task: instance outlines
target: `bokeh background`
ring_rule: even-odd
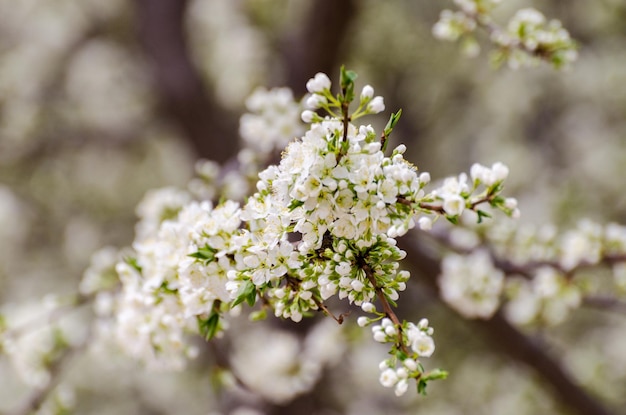
[[[0,303],[4,309],[29,303],[35,310],[47,293],[73,294],[94,251],[106,245],[127,246],[133,241],[134,208],[148,189],[171,185],[184,187],[193,174],[195,161],[201,157],[225,164],[238,152],[238,118],[244,111],[245,98],[258,86],[289,86],[301,97],[306,80],[319,71],[336,74],[341,63],[358,72],[360,85],[370,83],[385,100],[388,111],[404,110],[392,140],[408,144],[407,158],[436,178],[468,170],[472,163],[505,162],[511,170],[506,193],[519,199],[523,221],[568,226],[583,218],[626,223],[626,4],[622,1],[507,0],[496,12],[504,22],[519,8],[535,6],[549,17],[560,19],[580,45],[579,60],[568,70],[556,71],[547,66],[515,71],[489,66],[487,41],[478,58],[464,58],[458,45],[437,41],[430,32],[442,8],[452,4],[422,0],[314,0],[302,1],[276,0],[0,0]],[[432,385],[428,397],[407,396],[399,399],[378,384],[377,354],[385,354],[368,340],[346,351],[341,362],[310,392],[289,403],[245,402],[267,414],[574,414],[538,369],[496,347],[487,329],[462,320],[444,307],[426,290],[417,290],[403,314],[429,317],[436,330],[437,353],[434,362],[452,372],[449,380]],[[76,414],[183,414],[236,413],[236,396],[223,397],[212,384],[209,356],[184,373],[149,373],[120,356],[101,357],[83,356],[74,359],[66,375],[76,394]],[[548,332],[524,332],[555,356],[573,379],[613,413],[626,413],[626,316],[587,310]],[[27,394],[4,359],[0,363],[0,410],[9,410]]]

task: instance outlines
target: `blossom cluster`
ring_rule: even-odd
[[[295,396],[312,389],[321,376],[323,369],[337,364],[345,351],[346,344],[339,326],[329,319],[319,321],[304,338],[300,338],[293,332],[258,326],[238,331],[234,336],[235,341],[234,350],[230,359],[233,373],[244,385],[270,401],[283,404]]]
[[[511,68],[536,65],[542,61],[547,62],[557,68],[566,66],[574,61],[577,57],[576,44],[570,37],[569,33],[558,20],[547,20],[543,14],[535,9],[529,8],[518,10],[508,23],[505,28],[498,26],[493,20],[491,13],[500,0],[454,0],[459,9],[458,11],[442,10],[439,21],[433,26],[433,35],[439,39],[455,41],[463,37],[465,50],[471,57],[479,53],[480,48],[474,36],[475,28],[482,27],[487,31],[493,44],[496,48],[492,54],[492,62],[498,66],[506,62]]]
[[[416,324],[398,319],[391,307],[406,288],[410,273],[399,266],[406,253],[398,248],[396,239],[418,225],[427,230],[439,216],[455,223],[468,211],[475,212],[480,220],[490,215],[480,208],[485,204],[516,217],[516,201],[500,196],[509,169],[497,162],[490,168],[476,164],[468,174],[446,179],[442,185],[427,192],[431,176],[404,159],[406,146],[400,145],[385,155],[389,137],[402,112],[394,113],[380,135],[369,125],[354,125],[355,120],[384,110],[384,100],[367,84],[357,98],[354,89],[355,73],[342,70],[339,94],[331,93],[332,84],[327,75],[319,73],[306,84],[310,95],[304,100],[308,110],[296,114],[292,97],[286,90],[257,90],[247,104],[256,115],[242,117],[241,135],[252,144],[254,135],[267,134],[257,151],[272,151],[298,129],[298,115],[309,124],[308,130],[289,143],[278,165],[271,165],[257,175],[256,192],[243,204],[230,200],[215,205],[208,200],[198,200],[200,195],[214,197],[217,191],[189,192],[168,188],[149,193],[137,209],[140,219],[132,249],[118,253],[103,251],[94,261],[81,286],[84,295],[95,295],[96,310],[101,319],[99,333],[151,367],[180,368],[198,352],[187,336],[197,333],[208,339],[222,335],[244,304],[255,307],[249,316],[256,321],[270,314],[297,322],[319,310],[341,323],[345,316],[334,317],[326,305],[332,297],[358,306],[373,316],[358,319],[361,326],[381,321],[374,328],[374,340],[390,344],[392,357],[386,360],[381,383],[395,386],[397,394],[405,393],[410,379],[416,380],[418,391],[423,392],[428,381],[445,377],[445,372],[437,370],[426,372],[418,359],[429,357],[434,351],[433,331],[425,319]],[[284,396],[305,391],[330,359],[315,360],[297,381],[303,386],[286,392]],[[237,368],[239,378],[261,391],[257,378]],[[213,164],[198,165],[208,179],[217,177]],[[114,269],[120,283],[117,289],[109,278]],[[375,311],[374,301],[380,302],[384,312]],[[357,99],[356,109],[350,113],[350,103]],[[389,369],[394,371],[396,381],[392,382]],[[287,398],[276,396],[268,398],[281,401]],[[276,124],[269,124],[265,117],[273,118]]]
[[[510,321],[517,324],[534,324],[555,325],[564,321],[573,310],[581,306],[586,298],[591,301],[594,297],[616,299],[626,286],[623,271],[626,267],[626,227],[612,223],[603,226],[588,220],[583,220],[574,228],[560,234],[554,225],[546,225],[539,227],[503,222],[473,229],[478,233],[477,238],[454,237],[455,233],[451,233],[451,244],[458,253],[449,254],[444,258],[439,282],[442,298],[467,318],[490,318],[505,301],[504,312]],[[614,287],[609,295],[605,284],[599,283],[598,272],[601,268],[610,269],[612,278],[610,285]]]
[[[410,379],[414,378],[418,380],[418,390],[424,387],[427,379],[445,378],[446,372],[434,371],[424,376],[423,372],[419,366],[419,358],[431,356],[436,348],[432,337],[434,330],[428,326],[428,319],[423,319],[417,324],[406,322],[399,326],[393,323],[390,319],[385,317],[381,320],[381,324],[372,326],[374,340],[381,343],[390,343],[394,345],[392,349],[393,356],[384,360],[378,365],[381,371],[380,382],[384,387],[393,387],[397,396],[403,395],[408,389]],[[399,336],[402,340],[397,344]]]

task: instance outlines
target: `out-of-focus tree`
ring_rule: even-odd
[[[548,65],[513,70],[507,67],[508,51],[518,47],[559,64],[569,56],[549,55],[522,35],[521,22],[537,21],[537,15],[513,16],[533,4],[523,0],[508,1],[492,9],[496,1],[461,1],[444,5],[422,1],[149,0],[123,1],[0,1],[0,329],[4,354],[0,361],[0,413],[121,413],[252,414],[555,413],[606,414],[623,412],[626,369],[624,303],[610,278],[625,286],[620,259],[611,255],[611,228],[594,224],[626,221],[624,191],[626,82],[626,5],[617,0],[566,3],[554,0],[541,3],[544,15],[559,19],[578,43],[578,61],[557,72]],[[277,162],[279,153],[263,148],[261,136],[237,126],[248,96],[259,86],[289,86],[299,100],[309,79],[319,72],[337,74],[342,63],[359,73],[359,80],[373,85],[393,111],[401,107],[404,113],[391,138],[392,144],[407,143],[406,159],[437,177],[468,170],[474,161],[490,165],[499,160],[510,167],[506,193],[517,198],[522,215],[517,229],[467,226],[405,236],[400,243],[413,276],[397,312],[411,321],[427,315],[436,332],[437,351],[431,362],[451,371],[448,380],[431,385],[425,398],[409,393],[398,399],[380,384],[376,363],[387,351],[364,334],[351,314],[341,327],[329,319],[298,325],[272,318],[255,324],[234,318],[224,338],[209,342],[190,340],[197,357],[182,371],[151,372],[101,342],[90,342],[104,327],[89,328],[94,319],[89,296],[73,296],[82,280],[115,273],[109,265],[129,254],[105,246],[127,246],[146,229],[135,227],[135,215],[150,217],[147,201],[136,207],[149,189],[170,186],[162,206],[184,206],[190,196],[214,200],[222,194],[240,200],[254,191],[254,173],[266,162]],[[469,319],[453,295],[446,306],[437,298],[460,269],[468,276],[489,262],[510,281],[502,295],[518,299],[485,320]],[[556,308],[545,291],[559,282],[561,273],[580,287],[608,295],[580,297],[576,306]],[[585,267],[589,255],[596,251],[606,267]],[[495,70],[486,56],[491,49],[502,66]],[[95,310],[104,313],[110,305],[101,296]],[[519,38],[496,37],[513,27]],[[487,247],[490,260],[470,255]],[[301,367],[304,361],[316,367],[315,377]],[[285,90],[272,98],[279,104],[288,100]],[[558,251],[562,262],[555,265],[547,255]],[[529,285],[527,277],[553,283]],[[253,99],[247,100],[249,113],[257,111]],[[378,132],[385,120],[371,119]],[[291,126],[294,139],[303,127]],[[457,45],[436,38],[460,39]]]

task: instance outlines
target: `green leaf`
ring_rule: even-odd
[[[458,216],[453,216],[447,215],[445,216],[448,221],[453,224],[456,225],[459,223]]]
[[[133,257],[126,257],[124,258],[124,262],[125,262],[137,271],[141,273],[142,269],[140,265],[138,263],[137,259]]]
[[[354,84],[354,83],[358,77],[358,76],[355,71],[345,69],[345,66],[342,65],[340,69],[340,76],[341,88],[343,89],[348,88],[350,84]]]
[[[484,217],[485,218],[491,218],[492,216],[488,213],[484,211],[480,210],[477,210],[476,212],[478,216],[477,223],[482,223]]]
[[[220,315],[215,311],[213,311],[208,318],[204,319],[197,317],[199,332],[207,341],[213,338],[217,332],[219,328],[219,321]]]
[[[427,384],[428,384],[426,380],[420,378],[417,382],[417,392],[422,395],[426,396],[427,395],[426,390]]]
[[[347,71],[343,65],[340,72],[340,81],[342,93],[342,97],[341,102],[349,104],[354,98],[354,82],[358,76],[355,72],[348,70]]]
[[[292,211],[301,206],[304,205],[304,201],[296,200],[298,199],[293,199],[290,203],[287,210]]]
[[[233,302],[231,307],[235,307],[245,301],[252,307],[256,301],[256,288],[252,281],[248,280],[240,289],[237,296]]]
[[[192,257],[208,262],[212,262],[215,258],[215,254],[217,253],[217,250],[213,248],[208,245],[205,245],[205,247],[199,248],[197,252],[188,255]]]

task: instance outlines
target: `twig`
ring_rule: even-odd
[[[583,305],[592,308],[594,308],[606,311],[613,311],[622,313],[626,313],[626,301],[617,298],[605,296],[587,296],[583,298]]]
[[[368,280],[372,285],[387,317],[394,323],[398,330],[398,335],[397,346],[408,355],[409,352],[403,340],[403,335],[402,324],[393,310],[381,288],[377,284],[373,271],[369,265],[362,260],[360,266],[364,272]]]

